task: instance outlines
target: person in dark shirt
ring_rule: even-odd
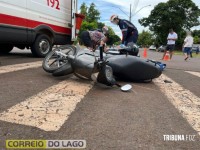
[[[122,32],[123,37],[122,38],[122,44],[126,45],[126,47],[128,43],[132,42],[136,44],[137,43],[138,35],[138,31],[136,27],[129,21],[124,19],[120,19],[117,15],[112,15],[110,18],[111,23],[116,24],[114,25],[118,25]]]

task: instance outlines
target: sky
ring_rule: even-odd
[[[88,7],[93,1],[100,12],[101,13],[101,17],[100,21],[103,22],[107,25],[112,27],[116,34],[120,36],[121,38],[121,32],[118,26],[112,24],[109,20],[111,15],[116,14],[121,18],[129,20],[130,8],[130,4],[132,4],[132,13],[133,11],[132,23],[138,28],[139,32],[142,32],[142,30],[148,30],[148,28],[145,28],[139,24],[138,20],[142,18],[147,17],[150,15],[151,10],[153,10],[155,6],[161,2],[166,2],[169,0],[151,0],[153,1],[147,0],[78,0],[78,6],[80,9],[80,6],[84,1]],[[196,5],[200,8],[200,0],[192,0]],[[194,29],[199,29],[200,31],[200,26],[196,27],[192,28]]]

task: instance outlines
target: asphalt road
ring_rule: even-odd
[[[12,71],[0,74],[0,148],[5,150],[5,141],[10,139],[23,140],[33,139],[56,140],[74,140],[81,139],[87,141],[87,150],[133,150],[138,149],[163,150],[196,150],[200,149],[200,122],[198,122],[200,116],[195,119],[184,116],[184,110],[180,111],[176,105],[170,101],[168,96],[161,89],[156,82],[148,83],[131,83],[133,86],[133,91],[125,94],[116,88],[110,88],[95,84],[93,86],[89,81],[85,81],[69,76],[58,78],[53,77],[42,70],[42,67],[30,68]],[[81,91],[81,84],[88,85],[92,85],[91,89],[81,95],[83,95],[74,107],[66,108],[71,110],[65,119],[59,121],[63,124],[58,128],[52,128],[47,132],[49,124],[46,121],[44,127],[29,125],[23,119],[15,121],[16,113],[9,116],[8,114],[13,110],[13,106],[17,106],[21,103],[28,100],[31,103],[30,97],[36,96],[39,100],[41,95],[45,95],[44,90],[48,95],[48,89],[63,82],[69,86],[74,82],[78,83],[72,86],[74,91]],[[200,108],[200,91],[200,82],[199,77],[185,71],[200,73],[200,60],[196,58],[191,59],[185,62],[183,56],[174,56],[172,60],[166,63],[168,68],[162,73],[192,94],[197,98],[191,98],[195,104],[196,113],[199,114]],[[10,54],[5,56],[0,56],[0,71],[3,67],[8,69],[13,65],[43,61],[39,58],[32,58],[30,51],[20,51],[16,49]],[[195,141],[186,140],[182,141],[164,141],[164,135],[195,135]],[[162,53],[148,51],[148,58],[158,60],[161,58]],[[58,100],[53,93],[51,88],[51,98]],[[29,120],[34,122],[36,120]],[[39,92],[40,96],[37,97]],[[171,95],[172,93],[166,93]],[[191,111],[195,109],[191,108]],[[63,92],[62,94],[67,94]],[[183,97],[183,99],[188,97]]]

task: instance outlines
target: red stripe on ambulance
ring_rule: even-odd
[[[22,27],[29,28],[33,29],[40,25],[45,25],[50,27],[51,28],[56,32],[64,34],[68,34],[71,35],[71,29],[66,27],[67,28],[59,26],[46,23],[32,20],[18,17],[9,15],[1,14],[0,15],[0,24],[7,24],[9,25]]]

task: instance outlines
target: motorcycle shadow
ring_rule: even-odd
[[[116,77],[115,78],[118,82],[131,83],[152,83],[153,80],[152,79],[146,80],[135,80],[130,82],[130,80],[128,79]]]

